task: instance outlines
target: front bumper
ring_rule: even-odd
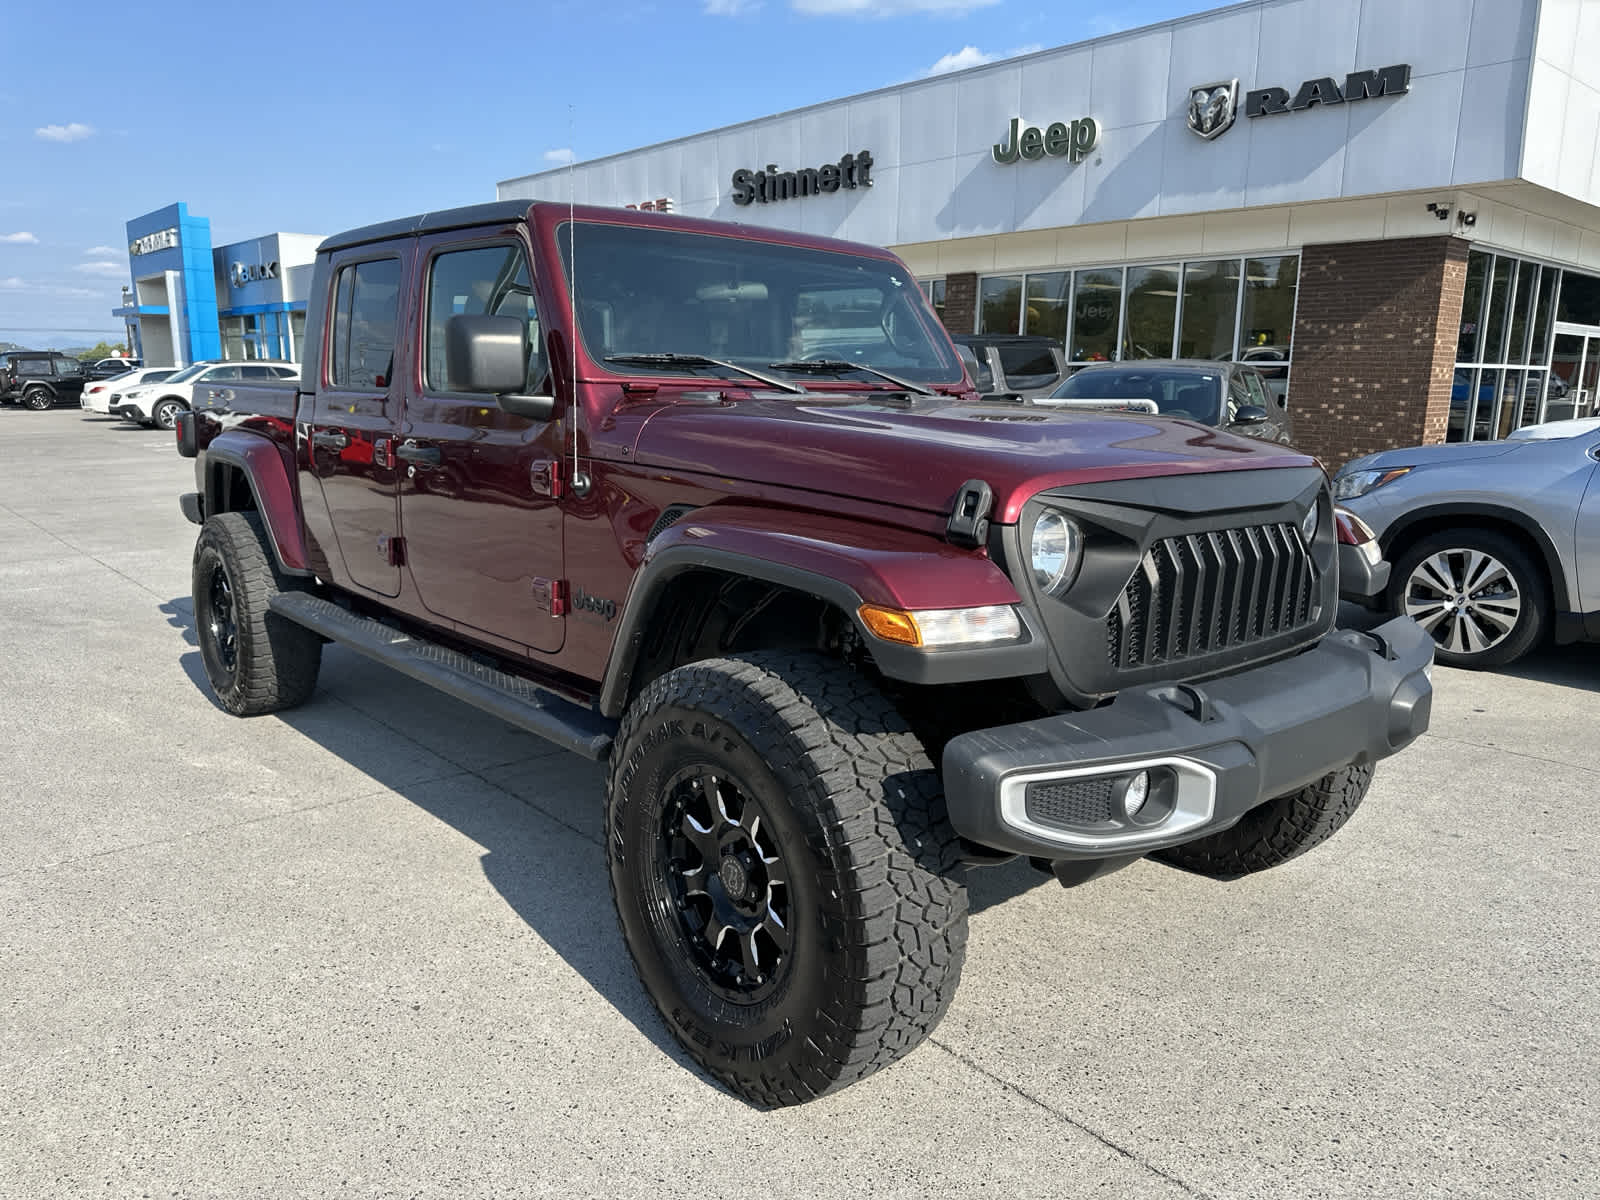
[[[1359,544],[1340,543],[1339,548],[1339,590],[1342,599],[1371,607],[1376,606],[1386,591],[1390,577],[1391,565],[1383,559],[1376,540]]]
[[[1347,765],[1370,763],[1399,751],[1427,729],[1430,714],[1433,641],[1411,619],[1399,617],[1368,633],[1334,631],[1313,649],[1289,659],[1199,684],[1157,685],[1126,690],[1106,707],[968,733],[948,742],[941,761],[950,820],[968,841],[1003,852],[1058,860],[1093,860],[1144,853],[1194,840],[1231,826],[1251,809]],[[1033,789],[1107,785],[1141,770],[1166,781],[1165,815],[1156,820],[1046,818],[1032,805]]]

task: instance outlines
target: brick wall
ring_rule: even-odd
[[[941,317],[945,326],[951,334],[971,334],[976,330],[977,273],[949,274],[946,278],[945,306]]]
[[[1448,236],[1305,246],[1301,258],[1290,395],[1297,447],[1317,455],[1332,471],[1353,457],[1384,449],[1444,440],[1468,250],[1466,241]]]

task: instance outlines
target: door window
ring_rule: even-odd
[[[391,258],[352,264],[341,269],[337,278],[332,355],[328,375],[334,387],[357,389],[386,388],[392,375],[401,267],[400,260]]]
[[[424,368],[426,388],[432,392],[460,391],[449,377],[446,355],[446,328],[451,317],[459,315],[490,315],[515,318],[525,325],[529,350],[528,370],[524,391],[537,392],[545,374],[540,325],[526,261],[519,246],[502,244],[445,252],[434,258],[430,270],[427,297],[427,338]]]
[[[241,368],[237,366],[219,366],[205,373],[198,382],[216,383],[221,382],[235,382],[241,380]]]

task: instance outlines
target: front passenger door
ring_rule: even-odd
[[[563,443],[560,424],[513,415],[500,408],[494,396],[463,392],[449,376],[444,336],[449,318],[458,315],[514,316],[525,324],[531,353],[524,391],[532,393],[548,387],[542,333],[525,251],[520,241],[503,237],[464,242],[459,235],[439,235],[421,242],[421,308],[417,328],[424,347],[415,392],[408,397],[397,451],[405,474],[400,486],[401,517],[410,573],[425,610],[464,629],[552,654],[564,645],[564,624],[555,601],[562,577],[561,511],[556,492]]]

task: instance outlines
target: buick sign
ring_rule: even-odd
[[[1187,121],[1190,129],[1204,139],[1210,140],[1227,131],[1236,120],[1239,83],[1237,78],[1229,81],[1212,83],[1190,88]]]

